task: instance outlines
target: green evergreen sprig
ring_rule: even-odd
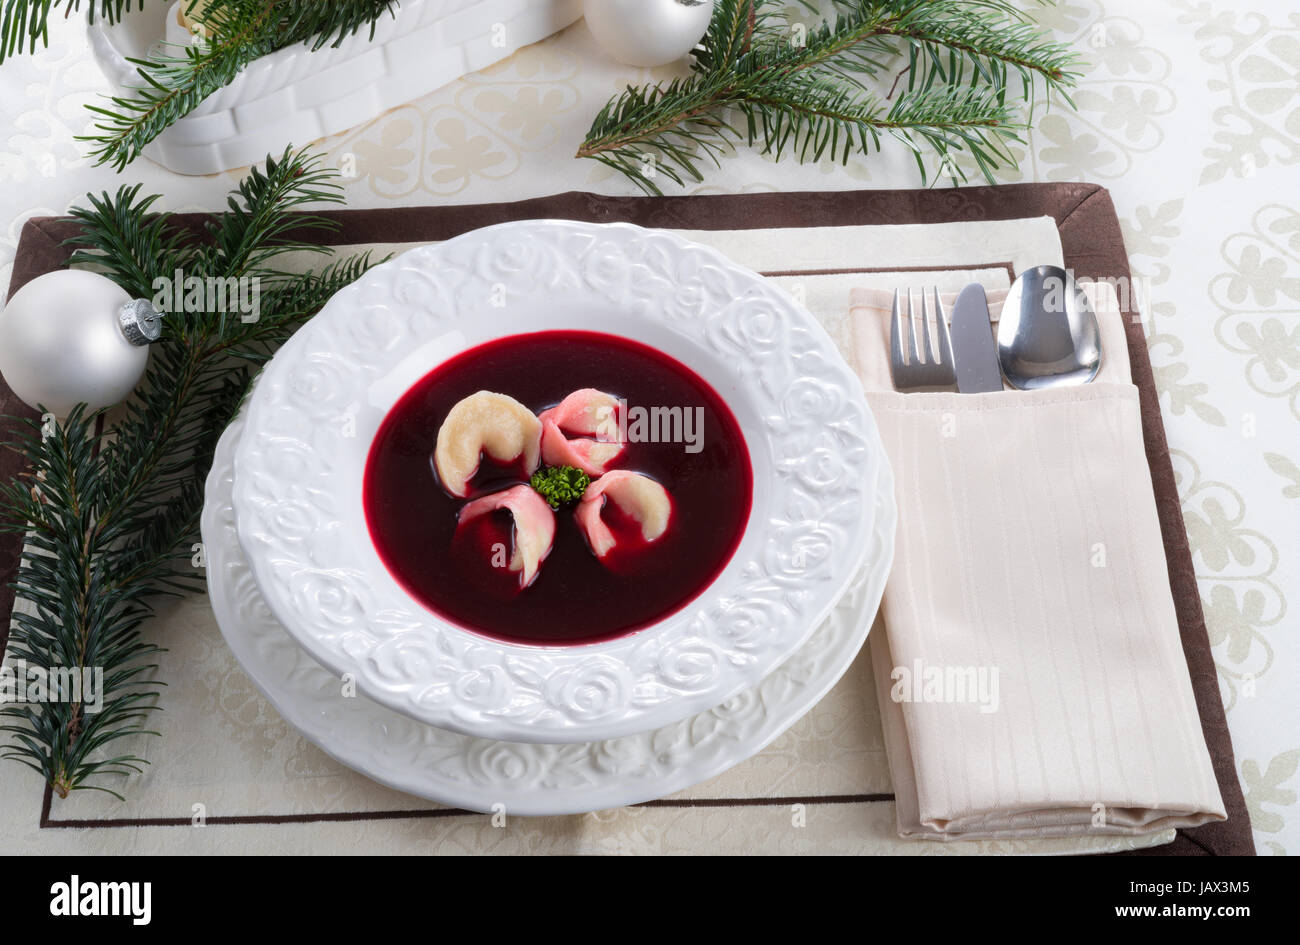
[[[103,667],[103,710],[95,714],[72,702],[19,703],[0,706],[0,729],[11,736],[0,755],[39,771],[61,797],[78,788],[115,792],[103,782],[139,769],[147,761],[135,751],[114,752],[115,745],[127,737],[157,733],[146,727],[161,683],[150,681],[159,649],[139,632],[158,598],[203,588],[202,574],[191,562],[203,500],[203,486],[218,437],[238,410],[256,368],[333,294],[373,265],[369,254],[351,256],[300,275],[275,268],[279,255],[321,249],[305,240],[310,228],[334,226],[329,220],[290,213],[308,202],[341,203],[341,190],[316,157],[288,151],[250,174],[233,193],[227,210],[206,220],[201,239],[193,240],[135,186],[89,198],[89,206],[72,211],[82,227],[71,262],[101,270],[135,297],[154,297],[156,279],[170,279],[178,268],[187,276],[261,279],[259,317],[249,321],[219,310],[174,312],[164,316],[164,336],[153,345],[147,374],[109,434],[97,423],[103,413],[75,409],[65,421],[8,419],[13,432],[5,445],[24,454],[28,471],[0,487],[0,529],[26,534],[26,549],[15,584],[18,601],[9,646],[11,656],[38,667]]]
[[[1015,7],[1003,0],[835,0],[836,14],[800,34],[793,30],[778,0],[717,0],[709,28],[694,57],[691,75],[652,85],[628,88],[600,110],[576,156],[603,162],[649,193],[659,194],[658,173],[678,184],[703,180],[702,165],[708,162],[720,167],[722,156],[739,143],[759,147],[763,153],[815,161],[827,156],[846,162],[853,153],[879,150],[885,137],[896,138],[913,152],[924,180],[929,156],[955,179],[966,179],[957,157],[966,153],[990,181],[996,169],[1016,163],[1008,145],[1020,140],[1038,88],[1063,95],[1076,78],[1077,57],[1066,48],[1051,41]],[[888,89],[872,89],[893,71],[895,75]],[[907,81],[901,92],[894,88],[905,74]],[[1018,92],[1010,89],[1016,76],[1021,80]]]

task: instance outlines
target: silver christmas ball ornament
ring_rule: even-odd
[[[161,336],[160,315],[148,300],[135,299],[104,275],[82,270],[60,270],[35,278],[18,291],[0,313],[0,374],[19,398],[32,407],[64,417],[80,402],[94,409],[118,403],[127,396],[143,376],[148,360],[148,344]]]
[[[713,0],[584,0],[584,15],[588,28],[602,48],[616,59],[628,65],[646,67],[665,65],[683,58],[698,44],[705,34],[713,13]]]

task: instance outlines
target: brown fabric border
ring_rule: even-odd
[[[512,203],[325,212],[340,228],[305,234],[324,245],[445,240],[474,228],[521,219],[553,217],[600,222],[626,221],[652,227],[691,229],[750,229],[780,227],[932,223],[1051,216],[1060,230],[1065,263],[1081,277],[1127,281],[1130,276],[1122,235],[1109,192],[1095,184],[1061,183],[899,191],[884,190],[665,197],[609,197],[573,192]],[[1173,844],[1119,855],[1253,855],[1254,846],[1217,681],[1179,499],[1168,452],[1150,361],[1137,312],[1125,312],[1133,379],[1139,390],[1146,450],[1153,481],[1182,641],[1207,743],[1228,814],[1228,821],[1180,831]],[[22,230],[9,295],[31,279],[65,265],[68,253],[60,244],[76,232],[75,220],[48,217],[29,220]],[[0,549],[0,651],[7,637],[13,595],[9,585],[22,548],[18,536],[1,536]],[[0,386],[0,413],[32,415],[5,386]],[[18,470],[15,454],[0,455],[0,476],[9,478]],[[177,222],[197,233],[202,215],[178,215]],[[50,821],[45,808],[42,826],[96,826],[91,823]],[[836,803],[856,802],[856,797],[826,799]],[[861,800],[886,800],[886,796],[861,796]],[[717,805],[738,803],[716,798]],[[651,802],[654,807],[678,802]]]
[[[417,819],[433,819],[486,815],[459,808],[420,808],[411,810],[351,811],[299,814],[211,816],[205,819],[206,825],[248,825]],[[894,800],[893,794],[797,796],[764,798],[709,798],[659,799],[632,805],[638,807],[674,809],[705,809],[739,807],[786,807],[794,804],[817,805],[838,805],[885,802]],[[90,819],[53,820],[48,816],[50,795],[48,791],[40,823],[41,828],[81,829],[192,826],[190,818]]]

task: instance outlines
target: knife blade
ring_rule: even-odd
[[[986,296],[983,287],[973,282],[962,290],[955,303],[951,320],[951,336],[959,393],[974,393],[1003,390],[1003,384]]]

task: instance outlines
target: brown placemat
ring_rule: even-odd
[[[336,245],[444,240],[478,227],[512,220],[549,217],[601,222],[626,221],[650,227],[689,229],[750,229],[783,227],[933,223],[1051,216],[1058,225],[1065,263],[1079,277],[1110,281],[1130,279],[1126,250],[1109,192],[1097,185],[1066,183],[901,191],[818,192],[652,198],[616,198],[574,192],[512,203],[324,212],[341,224],[338,231],[312,234],[321,244]],[[1152,475],[1180,632],[1205,736],[1229,819],[1180,832],[1173,844],[1117,855],[1253,855],[1254,849],[1249,820],[1236,772],[1231,740],[1218,689],[1216,669],[1210,647],[1142,326],[1129,294],[1121,292],[1133,379],[1140,392],[1146,452]],[[34,277],[64,266],[70,252],[61,244],[76,232],[77,223],[67,218],[43,217],[27,221],[21,234],[9,295]],[[9,586],[21,552],[20,536],[0,535],[0,653],[7,638],[14,593]],[[0,380],[0,414],[32,414]],[[0,477],[9,478],[17,471],[17,455],[0,454]],[[178,215],[177,222],[197,232],[201,215]]]

